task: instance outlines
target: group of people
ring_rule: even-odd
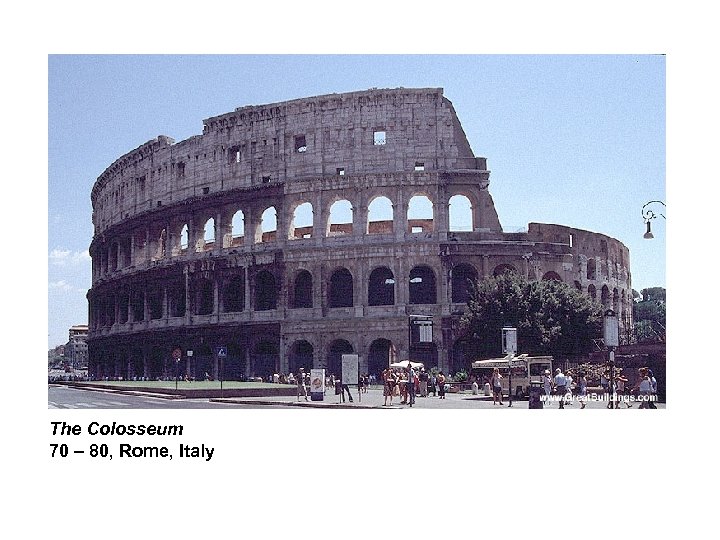
[[[415,403],[416,396],[427,397],[431,394],[445,400],[446,377],[442,371],[436,373],[428,372],[422,367],[416,368],[409,362],[407,368],[386,368],[382,373],[384,406],[392,405],[393,397],[401,397],[400,404],[408,404],[412,407]]]
[[[630,394],[637,394],[641,403],[639,408],[644,409],[648,408],[656,409],[655,401],[657,393],[657,381],[653,375],[652,370],[646,367],[638,369],[638,378],[633,388],[628,388],[628,378],[624,376],[619,368],[611,375],[609,370],[605,371],[602,376],[600,382],[608,402],[607,408],[620,408],[620,404],[625,404],[627,408],[631,408],[632,404],[629,398]],[[571,372],[565,374],[560,368],[556,368],[554,377],[551,377],[549,369],[544,372],[542,383],[546,399],[553,395],[559,396],[559,408],[564,409],[566,405],[571,404],[571,395],[576,395],[582,409],[586,408],[587,398],[588,379],[583,371],[576,374],[577,379],[573,379]]]

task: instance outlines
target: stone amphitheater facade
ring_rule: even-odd
[[[359,354],[361,372],[378,374],[390,360],[413,358],[452,373],[468,365],[473,355],[456,330],[468,293],[467,281],[512,269],[532,279],[557,279],[579,288],[619,314],[622,328],[631,324],[631,283],[628,248],[606,235],[558,225],[530,223],[526,233],[504,233],[490,194],[486,158],[474,156],[455,110],[440,88],[396,88],[327,95],[243,108],[204,121],[203,133],[178,143],[163,135],[120,157],[101,174],[92,190],[94,236],[90,247],[93,286],[89,291],[89,369],[95,376],[160,377],[181,374],[241,379],[320,366],[338,374],[343,353]],[[422,325],[422,341],[412,329]]]

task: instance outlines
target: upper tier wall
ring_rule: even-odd
[[[295,180],[331,175],[410,171],[420,164],[426,170],[485,169],[485,160],[474,156],[451,102],[444,98],[442,88],[412,89],[401,88],[327,95],[259,106],[242,107],[233,112],[206,119],[202,134],[178,143],[168,137],[160,136],[118,159],[98,179],[92,191],[93,219],[96,234],[123,220],[158,207],[205,194],[277,183],[288,184]]]

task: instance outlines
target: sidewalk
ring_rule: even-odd
[[[333,409],[400,409],[411,408],[408,404],[402,404],[400,396],[393,396],[392,404],[384,405],[385,400],[382,387],[378,386],[371,386],[368,391],[359,395],[356,388],[352,393],[353,402],[348,402],[347,395],[343,404],[340,396],[335,394],[333,390],[327,390],[322,401],[305,400],[301,395],[299,402],[296,396],[258,397],[247,397],[239,398],[231,397],[210,399],[214,402],[229,403],[235,403],[247,405],[285,405],[291,407]],[[416,396],[415,404],[412,408],[426,409],[479,408],[481,402],[488,402],[492,408],[492,397],[486,397],[482,395],[472,395],[469,391],[460,393],[446,393],[446,399],[442,400],[432,394],[427,397]],[[526,409],[528,402],[524,402]]]

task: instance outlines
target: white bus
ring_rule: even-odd
[[[494,368],[498,368],[502,376],[501,383],[503,395],[509,395],[511,383],[514,397],[528,396],[531,381],[542,383],[543,375],[547,370],[552,378],[553,371],[553,356],[538,356],[532,357],[525,354],[512,357],[512,384],[510,380],[510,356],[476,361],[472,363],[471,375],[475,376],[481,389],[490,379]]]

